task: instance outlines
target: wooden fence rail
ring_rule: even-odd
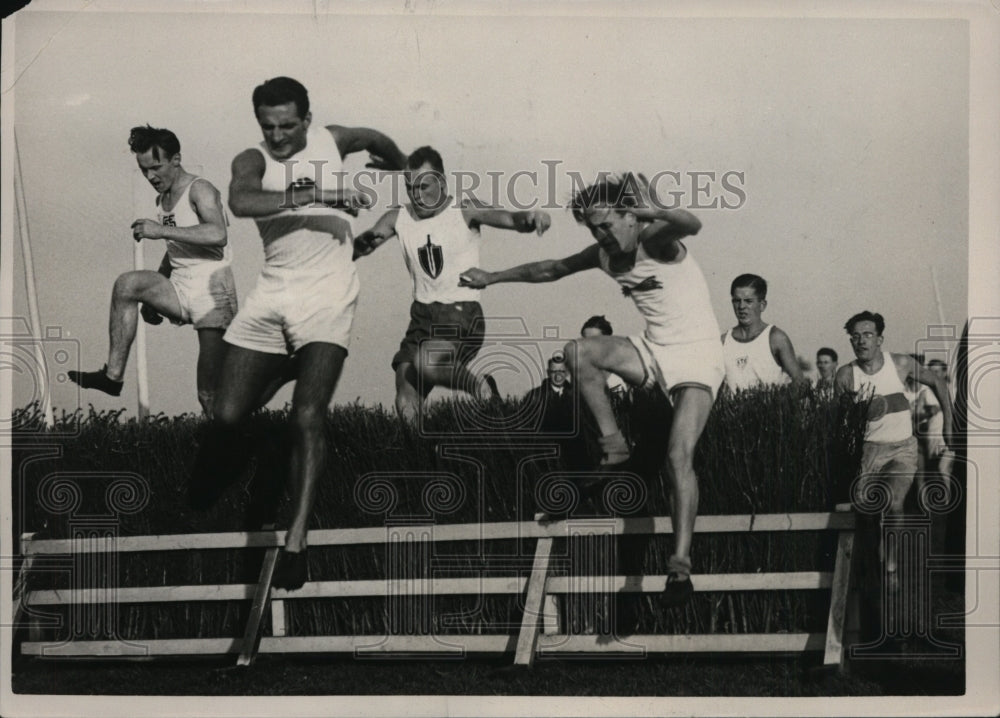
[[[251,601],[251,612],[242,637],[114,640],[42,640],[36,627],[21,645],[23,655],[43,657],[145,657],[237,654],[239,664],[249,664],[257,653],[331,653],[423,655],[482,653],[513,653],[516,664],[530,665],[537,655],[684,652],[784,652],[823,651],[825,665],[842,666],[855,518],[848,505],[838,505],[836,512],[716,516],[698,516],[695,533],[739,533],[833,531],[839,535],[833,572],[813,571],[693,575],[696,592],[795,590],[831,590],[831,600],[826,633],[646,635],[614,636],[564,634],[555,597],[564,594],[607,593],[655,593],[664,589],[665,575],[552,576],[551,544],[555,538],[636,534],[671,534],[669,517],[510,522],[419,526],[404,532],[410,543],[536,539],[534,560],[528,575],[481,577],[312,581],[293,593],[270,587],[278,547],[284,543],[284,532],[274,531],[71,539],[38,539],[33,533],[21,536],[22,567],[19,576],[15,624],[35,607],[68,605],[188,602],[195,601]],[[289,600],[373,596],[480,595],[523,595],[524,612],[517,635],[416,635],[288,636],[284,602]],[[258,583],[246,584],[79,588],[32,590],[24,588],[41,557],[62,558],[87,554],[221,549],[266,548]],[[400,527],[355,528],[310,531],[310,546],[349,546],[398,540]],[[269,607],[273,635],[261,635]]]

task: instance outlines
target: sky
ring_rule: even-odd
[[[578,252],[592,240],[563,207],[572,190],[571,171],[588,180],[602,171],[634,170],[662,177],[659,189],[699,216],[704,228],[687,243],[705,273],[721,331],[735,323],[729,303],[729,282],[744,271],[763,275],[771,286],[764,318],[788,332],[797,353],[812,361],[819,346],[834,347],[846,362],[852,356],[843,325],[849,315],[867,308],[886,316],[886,349],[902,352],[926,349],[929,326],[962,324],[969,313],[969,26],[963,19],[899,19],[666,17],[649,5],[630,6],[645,17],[610,15],[601,4],[576,5],[572,15],[495,4],[491,18],[461,10],[346,14],[353,6],[289,2],[287,14],[239,12],[249,6],[202,2],[173,13],[109,11],[99,2],[77,12],[26,10],[16,17],[13,110],[42,325],[69,359],[49,366],[52,402],[58,408],[137,409],[134,351],[121,398],[80,391],[65,380],[63,368],[97,369],[106,361],[108,308],[113,280],[133,266],[132,220],[150,215],[153,192],[138,175],[126,142],[131,126],[147,123],[172,129],[181,140],[183,162],[226,191],[232,157],[261,139],[249,99],[254,86],[270,76],[290,75],[310,89],[314,123],[371,126],[391,136],[405,152],[430,143],[442,153],[447,171],[471,172],[484,182],[477,196],[492,200],[491,177],[499,177],[499,203],[539,201],[554,204],[552,229],[542,237],[484,229],[482,267],[490,269]],[[504,393],[521,394],[541,378],[542,361],[594,314],[605,314],[618,334],[640,333],[643,321],[612,280],[595,270],[551,284],[494,285],[481,295],[491,337],[479,363],[494,372]],[[407,325],[412,288],[395,239],[358,264],[362,289],[349,356],[334,401],[391,405],[394,391],[390,362]],[[189,327],[160,326],[146,331],[151,410],[171,414],[198,411],[195,383],[196,335]],[[261,244],[252,220],[232,217],[229,234],[240,298],[250,293],[262,262]],[[20,238],[14,232],[13,316],[28,317]],[[14,375],[14,406],[37,396],[37,381],[26,372]],[[355,221],[355,232],[370,227],[391,201],[390,182],[383,182],[379,207]],[[163,244],[145,241],[145,264],[155,269]],[[287,387],[270,404],[279,408],[291,396]],[[366,157],[355,155],[347,167],[362,168]]]

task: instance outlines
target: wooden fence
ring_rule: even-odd
[[[271,578],[285,532],[274,531],[61,539],[40,539],[29,533],[21,537],[22,566],[14,590],[15,627],[23,616],[29,623],[29,639],[21,643],[21,654],[39,657],[121,657],[134,658],[236,654],[238,664],[249,664],[257,653],[328,653],[429,655],[450,654],[513,654],[515,664],[530,665],[537,655],[697,652],[822,652],[824,665],[843,666],[845,622],[855,524],[849,505],[839,505],[833,513],[698,516],[695,533],[738,533],[832,531],[839,535],[834,570],[770,573],[694,574],[695,592],[794,590],[830,590],[831,598],[826,633],[765,633],[614,636],[566,634],[555,597],[567,593],[660,592],[665,584],[666,576],[552,576],[553,539],[592,535],[671,534],[669,517],[486,523],[315,530],[309,534],[310,546],[345,546],[399,542],[403,547],[443,541],[536,540],[531,573],[521,576],[314,581],[291,593],[271,587]],[[524,611],[517,635],[289,635],[284,603],[301,599],[476,594],[517,594],[523,596]],[[266,548],[257,584],[149,586],[28,590],[29,574],[60,561],[65,571],[67,556],[91,555],[98,560],[119,552]],[[194,601],[251,601],[251,611],[242,637],[115,640],[44,640],[32,609],[48,606],[184,602]],[[271,618],[271,635],[262,636],[268,610]]]

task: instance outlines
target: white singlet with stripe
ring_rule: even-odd
[[[335,273],[346,278],[355,275],[350,215],[323,205],[313,205],[287,209],[277,214],[254,218],[264,244],[266,270],[294,270],[297,276]],[[284,191],[295,181],[314,182],[325,189],[337,189],[343,182],[343,167],[340,151],[330,131],[322,126],[312,125],[307,133],[307,144],[300,152],[281,162],[272,158],[263,141],[258,147],[265,160],[265,171],[261,181],[264,191]]]
[[[434,216],[418,220],[411,215],[409,206],[399,209],[395,227],[407,268],[413,281],[415,301],[427,304],[432,302],[451,303],[479,300],[480,290],[459,286],[459,275],[469,268],[480,266],[481,235],[478,229],[472,229],[467,224],[461,208],[456,206],[450,197],[444,211]]]
[[[865,441],[877,443],[888,443],[904,441],[912,436],[912,423],[910,409],[905,393],[905,387],[899,377],[895,363],[890,353],[883,353],[884,362],[882,368],[873,375],[866,374],[858,365],[856,360],[851,362],[853,376],[854,390],[863,398],[874,392],[872,407],[876,410],[870,414],[869,422],[866,429]],[[884,405],[884,413],[880,410]]]
[[[712,339],[718,344],[718,323],[713,311],[706,281],[700,268],[689,249],[680,262],[668,263],[651,258],[640,243],[637,252],[634,266],[626,272],[616,273],[609,268],[609,258],[603,249],[599,251],[600,268],[621,285],[646,321],[645,338],[654,344],[665,345],[687,344]]]
[[[224,247],[201,245],[167,239],[166,250],[172,269],[189,269],[206,261],[221,262],[227,265],[231,263],[232,252],[228,242]],[[196,176],[185,188],[172,209],[168,211],[162,205],[162,195],[157,197],[157,219],[161,225],[175,227],[192,227],[200,224],[200,220],[193,208],[190,198],[190,189],[197,181],[208,181]],[[224,218],[228,227],[228,217],[223,209]]]
[[[726,376],[725,381],[728,387],[735,391],[754,387],[785,384],[790,380],[775,359],[770,347],[770,336],[775,326],[769,324],[759,335],[749,342],[738,341],[732,335],[732,330],[727,330],[723,343],[723,352],[725,359]]]

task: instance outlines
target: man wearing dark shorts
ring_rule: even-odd
[[[355,241],[355,257],[366,255],[392,237],[397,235],[414,288],[410,325],[391,364],[396,378],[395,406],[400,416],[411,420],[416,417],[429,393],[436,386],[465,391],[482,399],[498,394],[495,384],[488,375],[476,375],[467,367],[483,344],[484,320],[479,300],[480,290],[459,285],[462,272],[479,264],[482,225],[525,232],[545,233],[550,224],[549,214],[541,211],[514,212],[456,201],[448,192],[442,160],[438,152],[429,147],[421,147],[409,156],[405,173],[407,190],[411,204],[391,209],[380,218],[373,228],[358,235]]]

